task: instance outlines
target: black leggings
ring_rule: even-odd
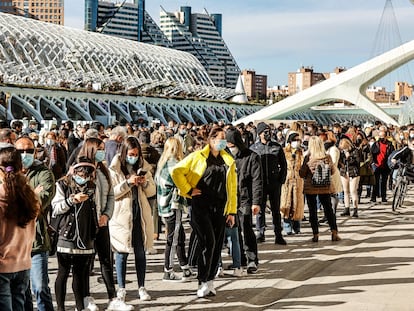
[[[110,242],[110,238],[108,226],[104,226],[99,228],[96,238],[95,247],[98,254],[99,259],[101,267],[101,271],[103,279],[107,290],[109,300],[110,299],[114,298],[116,294],[115,285],[113,274],[113,264],[111,248]]]
[[[84,309],[83,300],[89,293],[89,271],[90,261],[93,255],[89,254],[76,255],[57,252],[58,266],[58,272],[55,284],[55,292],[58,311],[64,311],[65,309],[64,305],[67,291],[67,281],[72,267],[73,276],[72,287],[76,303],[76,307],[79,311]]]

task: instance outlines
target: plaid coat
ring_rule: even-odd
[[[173,167],[178,163],[176,159],[170,158],[164,165],[156,176],[155,180],[157,187],[157,198],[158,212],[159,216],[164,217],[168,217],[173,215],[173,209],[184,209],[187,204],[186,199],[178,194],[178,190],[173,181],[171,174]]]

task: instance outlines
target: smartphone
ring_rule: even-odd
[[[147,171],[140,169],[139,169],[137,173],[138,176],[145,176],[147,172]]]

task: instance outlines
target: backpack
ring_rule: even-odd
[[[395,156],[397,153],[401,151],[401,149],[396,150],[392,151],[390,155],[388,156],[387,160],[387,164],[388,166],[391,170],[398,169],[398,162],[394,164],[392,161],[392,160]]]
[[[311,183],[313,186],[318,187],[322,187],[329,186],[331,182],[331,170],[329,164],[326,160],[319,160],[315,167],[315,169],[312,176]]]

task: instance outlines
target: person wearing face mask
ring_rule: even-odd
[[[55,194],[55,181],[53,173],[43,163],[36,159],[36,150],[33,142],[27,135],[17,139],[15,144],[16,150],[20,153],[22,160],[22,173],[25,174],[30,185],[38,196],[41,204],[41,211],[36,220],[36,237],[34,241],[31,254],[32,260],[32,266],[30,272],[30,285],[26,293],[25,310],[33,310],[32,291],[36,298],[38,310],[42,311],[47,310],[53,310],[52,295],[48,284],[49,280],[48,275],[48,260],[51,247],[48,231],[47,213],[50,208],[51,201]]]
[[[95,166],[88,158],[79,158],[79,162],[72,167],[71,172],[56,182],[56,194],[52,201],[52,218],[59,219],[57,229],[59,236],[57,246],[58,271],[55,283],[55,291],[57,307],[58,310],[65,310],[65,303],[67,288],[67,281],[71,270],[73,276],[72,287],[77,310],[98,310],[92,297],[89,297],[89,267],[95,251],[95,240],[98,227],[98,222],[95,201]]]
[[[371,147],[371,151],[373,158],[372,169],[373,167],[375,178],[375,185],[374,190],[371,195],[371,202],[376,202],[377,197],[381,196],[383,202],[387,202],[386,194],[387,186],[387,182],[390,171],[390,169],[387,163],[387,160],[394,149],[393,145],[390,141],[386,139],[386,132],[384,128],[379,129],[379,137],[378,141],[374,142]]]
[[[181,124],[178,129],[177,133],[173,136],[180,140],[182,144],[183,148],[184,155],[187,155],[193,151],[194,144],[195,142],[193,137],[190,133],[190,131],[185,124]]]
[[[108,169],[104,162],[105,158],[105,145],[103,141],[96,137],[88,137],[83,143],[78,155],[78,159],[85,158],[92,162],[96,165],[96,174],[95,185],[96,183],[95,200],[98,224],[98,230],[96,235],[95,248],[98,255],[101,268],[102,277],[106,288],[109,301],[107,310],[127,310],[128,306],[121,300],[116,298],[116,292],[113,274],[113,263],[112,256],[108,223],[113,214],[114,206],[114,192],[111,177]],[[90,128],[87,132],[91,130]]]
[[[400,150],[395,153],[392,157],[391,161],[394,165],[400,162],[400,163],[408,165],[408,176],[414,176],[414,137],[408,139],[408,144]]]
[[[247,148],[241,132],[235,128],[229,128],[226,133],[227,145],[236,162],[238,186],[238,204],[237,202],[238,217],[237,221],[238,227],[239,246],[241,251],[241,259],[240,261],[242,266],[247,266],[247,274],[253,274],[257,272],[259,262],[256,238],[252,225],[252,216],[257,214],[260,210],[260,206],[262,201],[262,193],[263,189],[262,180],[262,174],[260,158],[257,154]],[[226,231],[230,231],[232,228],[226,228]],[[236,276],[240,271],[235,270]],[[233,258],[233,266],[235,261]]]
[[[302,150],[300,148],[301,141],[298,133],[293,131],[288,133],[286,144],[284,151],[287,163],[287,175],[285,183],[282,185],[281,194],[281,201],[280,210],[283,216],[283,220],[285,231],[288,235],[300,233],[300,222],[304,216],[304,198],[303,191],[304,181],[299,175],[299,170],[304,158]]]
[[[127,261],[129,253],[134,254],[134,260],[138,284],[138,295],[141,300],[150,300],[151,296],[147,292],[145,288],[146,264],[146,251],[153,248],[153,234],[154,230],[150,204],[148,200],[156,194],[156,187],[151,172],[152,167],[143,157],[140,144],[137,138],[133,136],[129,136],[125,140],[118,154],[116,154],[111,163],[109,169],[114,188],[115,202],[114,211],[109,223],[110,238],[112,247],[115,253],[115,265],[117,276],[117,280],[119,288],[117,294],[118,299],[125,301],[126,291],[125,287],[126,283]]]
[[[66,172],[67,153],[65,148],[57,141],[57,137],[55,132],[50,131],[46,134],[45,147],[47,151],[48,157],[47,164],[48,162],[48,168],[52,171],[54,175],[56,180],[60,179]]]
[[[359,130],[357,138],[361,139],[361,143],[359,147],[361,151],[360,176],[360,180],[358,190],[359,203],[361,200],[361,196],[364,184],[367,190],[366,198],[370,198],[372,189],[375,184],[375,177],[371,167],[372,161],[372,156],[370,146],[364,132],[360,131]]]
[[[285,245],[287,244],[282,235],[282,230],[280,210],[280,204],[281,186],[285,183],[287,171],[287,164],[284,152],[281,145],[271,140],[271,133],[269,125],[261,121],[257,126],[257,130],[258,140],[252,145],[250,149],[258,154],[261,158],[263,182],[263,198],[260,211],[256,218],[257,242],[261,243],[265,241],[265,229],[266,225],[265,218],[265,214],[267,199],[269,196],[270,207],[272,214],[272,219],[275,235],[275,244]]]
[[[4,311],[25,310],[25,295],[30,287],[29,282],[30,278],[32,242],[37,234],[35,227],[36,217],[41,213],[37,194],[27,182],[26,176],[22,173],[22,162],[20,152],[18,152],[12,144],[0,142],[0,255],[0,310]]]
[[[360,177],[360,169],[361,155],[360,151],[352,142],[348,135],[344,135],[341,139],[338,147],[340,151],[340,154],[338,166],[340,171],[342,187],[344,192],[344,200],[345,208],[341,215],[342,216],[350,216],[350,204],[352,199],[353,212],[352,217],[358,218],[358,192]]]
[[[193,152],[178,163],[173,169],[171,176],[181,195],[192,199],[190,223],[195,233],[202,251],[198,257],[198,275],[199,287],[197,291],[198,298],[216,294],[213,282],[217,272],[224,235],[225,224],[233,228],[235,221],[235,216],[237,212],[237,186],[236,165],[233,157],[224,150],[227,145],[224,130],[216,125],[210,132],[207,145],[201,150]]]

